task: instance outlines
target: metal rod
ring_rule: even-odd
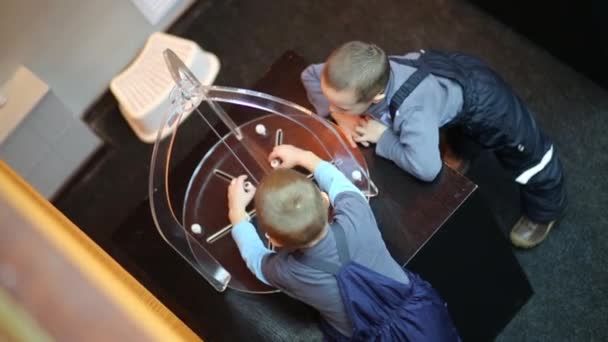
[[[279,129],[276,130],[275,137],[275,146],[278,146],[283,144],[283,130],[279,128]]]
[[[219,169],[214,169],[213,172],[215,175],[224,180],[228,182],[231,182],[235,177],[231,175],[226,172]]]

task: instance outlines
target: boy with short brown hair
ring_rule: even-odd
[[[388,252],[366,198],[345,176],[332,165],[310,152],[287,145],[276,146],[268,160],[281,160],[281,168],[267,175],[256,189],[244,190],[245,175],[233,180],[228,190],[229,218],[233,226],[232,235],[249,269],[262,281],[315,308],[322,316],[322,329],[329,340],[420,341],[458,341],[459,337],[452,323],[444,303],[432,287],[413,273],[401,268]],[[261,229],[279,250],[273,251],[266,248],[248,218],[245,208],[254,197],[258,220]],[[304,175],[290,168],[300,166],[313,173],[319,188]],[[321,190],[326,192],[333,207],[333,219],[328,223],[328,203],[321,194]]]

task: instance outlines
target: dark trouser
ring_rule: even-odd
[[[532,114],[523,102],[503,80],[482,62],[475,58],[464,54],[445,54],[431,51],[423,54],[418,62],[426,65],[433,74],[453,79],[463,86],[464,106],[462,112],[449,124],[459,126],[463,132],[484,147],[492,150],[502,165],[520,186],[523,209],[526,216],[537,222],[546,222],[556,219],[562,215],[567,203],[562,169],[555,146],[541,131],[537,125]]]

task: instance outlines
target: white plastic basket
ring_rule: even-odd
[[[219,71],[220,63],[217,57],[213,54],[202,50],[195,42],[160,32],[156,32],[149,37],[142,51],[134,61],[122,72],[112,79],[110,89],[118,101],[120,110],[128,123],[139,139],[147,143],[154,143],[163,117],[170,108],[169,98],[170,92],[175,84],[168,70],[163,57],[163,51],[168,48],[174,51],[199,80],[204,85],[212,85]]]

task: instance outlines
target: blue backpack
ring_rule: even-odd
[[[336,224],[334,232],[340,263],[338,264],[299,253],[294,256],[302,263],[321,271],[333,274],[336,278],[340,293],[347,315],[352,323],[353,329],[352,338],[346,337],[322,319],[321,327],[325,335],[325,340],[336,341],[461,341],[457,331],[452,322],[444,302],[430,284],[420,278],[417,274],[404,270],[410,281],[409,284],[404,284],[374,271],[351,260],[343,228]]]

